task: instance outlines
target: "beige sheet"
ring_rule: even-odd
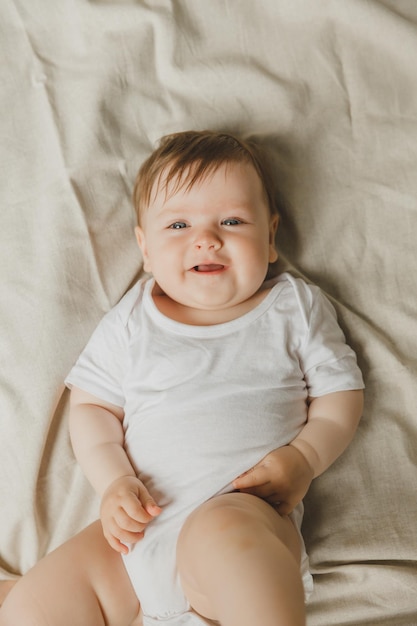
[[[412,0],[172,0],[137,1],[3,0],[0,4],[0,148],[1,154],[0,217],[1,327],[0,336],[0,579],[25,572],[36,560],[97,516],[97,503],[74,461],[69,444],[66,421],[68,397],[61,382],[101,315],[113,305],[140,273],[140,257],[134,241],[130,195],[135,172],[161,134],[187,128],[225,128],[259,136],[270,149],[286,203],[278,239],[282,266],[320,285],[336,304],[342,326],[359,357],[366,381],[366,407],[358,435],[347,453],[323,476],[316,480],[306,502],[305,535],[317,588],[309,603],[308,626],[415,626],[417,622],[417,438],[417,242],[417,3]]]

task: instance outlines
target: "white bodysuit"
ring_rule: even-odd
[[[66,381],[104,400],[124,408],[125,448],[138,475],[163,511],[146,529],[144,538],[132,547],[124,561],[143,610],[145,626],[165,621],[172,626],[196,626],[211,623],[192,612],[179,584],[175,556],[177,537],[185,519],[196,507],[217,494],[232,491],[231,481],[256,464],[271,451],[292,441],[307,422],[307,397],[321,396],[332,392],[363,388],[363,382],[354,353],[346,344],[333,308],[317,288],[286,273],[264,285],[272,288],[257,307],[239,318],[223,324],[208,326],[186,325],[167,318],[156,307],[152,298],[153,279],[140,280],[102,320]],[[307,557],[304,551],[302,571],[306,593],[312,589]],[[303,510],[300,503],[292,517],[300,530]]]

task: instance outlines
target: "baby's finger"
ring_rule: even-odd
[[[132,517],[125,509],[119,508],[114,515],[114,520],[115,528],[112,529],[117,533],[117,529],[122,529],[122,530],[135,533],[143,531],[150,520],[148,515],[146,514],[147,518],[146,521],[141,521]]]
[[[128,554],[129,550],[128,547],[115,538],[110,536],[111,537],[106,537],[107,540],[110,546],[117,552],[121,554]]]
[[[255,487],[259,487],[268,483],[269,480],[264,468],[261,466],[255,466],[243,474],[236,478],[233,482],[233,487],[240,490]]]
[[[134,544],[138,542],[143,539],[144,535],[144,531],[137,532],[133,532],[127,531],[121,528],[115,538],[118,543],[126,548],[128,544]],[[125,554],[129,551],[127,547],[127,551],[123,550]]]
[[[111,533],[109,533],[104,530],[104,535],[107,541],[112,548],[117,552],[121,554],[128,554],[129,550],[129,548],[121,541],[115,536]]]
[[[139,489],[139,498],[141,503],[143,507],[146,511],[152,518],[158,516],[162,511],[161,507],[158,506],[153,498],[149,493],[145,486],[144,487],[143,483]]]
[[[141,501],[135,495],[131,494],[123,503],[123,510],[131,519],[143,524],[147,524],[154,518],[144,507]]]
[[[127,544],[132,544],[136,543],[142,539],[144,535],[144,530],[131,531],[119,526],[114,518],[110,523],[103,523],[103,531],[107,540],[113,549],[123,554],[127,554],[129,551]]]
[[[273,488],[270,482],[263,485],[246,488],[241,488],[239,491],[242,493],[248,493],[254,495],[267,501],[270,503],[274,503],[280,500],[279,496]]]

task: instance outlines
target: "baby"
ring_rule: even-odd
[[[305,625],[304,597],[313,587],[300,529],[303,515],[302,500],[313,478],[325,471],[350,443],[362,412],[363,381],[353,352],[346,344],[333,309],[318,289],[286,273],[270,279],[269,268],[277,259],[275,236],[279,221],[270,174],[256,146],[226,133],[190,131],[167,136],[140,169],[134,195],[138,219],[136,235],[149,276],[139,281],[103,319],[66,380],[71,390],[70,433],[76,457],[101,499],[101,521],[106,541],[122,558],[143,613],[144,625],[199,626],[216,621],[225,626]],[[99,575],[92,586],[96,598],[101,579]],[[115,556],[103,558],[109,570]],[[108,616],[94,623],[113,624]],[[39,620],[30,623],[44,626],[49,622]]]

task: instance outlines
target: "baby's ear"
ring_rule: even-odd
[[[276,214],[271,216],[270,220],[269,237],[269,262],[272,263],[276,262],[278,258],[278,253],[275,246],[275,238],[279,222],[279,218],[278,214]]]
[[[145,272],[151,272],[151,268],[150,263],[149,256],[147,251],[146,240],[144,232],[139,226],[135,226],[135,234],[138,245],[141,250],[143,259],[143,265]]]

